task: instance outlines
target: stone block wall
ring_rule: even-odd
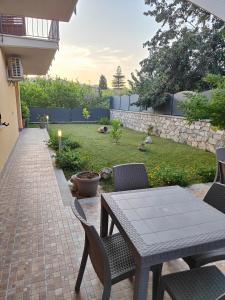
[[[225,131],[219,130],[215,131],[212,127],[208,121],[199,121],[192,124],[188,123],[185,118],[181,117],[164,115],[160,115],[143,112],[136,112],[117,110],[111,110],[110,115],[111,119],[118,119],[122,122],[125,127],[136,130],[136,131],[147,132],[148,126],[153,126],[153,134],[160,137],[170,139],[176,142],[186,144],[205,150],[209,151],[214,153],[216,148],[225,146]]]

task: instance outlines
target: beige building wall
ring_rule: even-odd
[[[17,110],[16,97],[15,88],[13,85],[9,85],[7,80],[6,73],[6,68],[4,56],[1,49],[0,47],[0,113],[2,117],[2,122],[7,122],[11,124],[8,127],[0,128],[0,172],[5,164],[17,140],[19,134],[18,125]]]

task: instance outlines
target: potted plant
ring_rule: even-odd
[[[22,101],[21,104],[21,108],[22,118],[23,128],[27,127],[27,123],[29,118],[29,109],[26,103]]]
[[[89,171],[78,172],[74,177],[74,179],[77,191],[78,191],[79,196],[84,197],[92,197],[96,196],[98,186],[100,178],[100,176],[97,172]]]

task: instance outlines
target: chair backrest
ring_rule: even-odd
[[[225,162],[223,161],[219,161],[219,165],[220,177],[220,182],[223,184],[225,184]]]
[[[114,190],[117,191],[122,191],[140,189],[148,188],[149,187],[149,183],[145,165],[141,163],[130,163],[132,164],[128,164],[118,165],[113,167],[114,183]]]
[[[216,151],[216,155],[217,161],[225,161],[225,147],[221,148],[217,148]]]
[[[204,199],[204,201],[213,207],[225,214],[225,185],[220,183],[213,183],[213,184],[207,193]]]
[[[85,233],[85,242],[87,243],[88,251],[92,264],[100,280],[103,284],[107,281],[111,279],[111,275],[110,270],[109,261],[102,241],[94,226],[90,224],[87,222],[85,214],[80,204],[76,198],[73,203],[71,205],[72,210],[74,214],[78,219],[81,223],[84,229]]]

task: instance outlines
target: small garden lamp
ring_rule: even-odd
[[[59,152],[61,150],[62,146],[62,130],[59,129],[58,132],[58,138]]]

